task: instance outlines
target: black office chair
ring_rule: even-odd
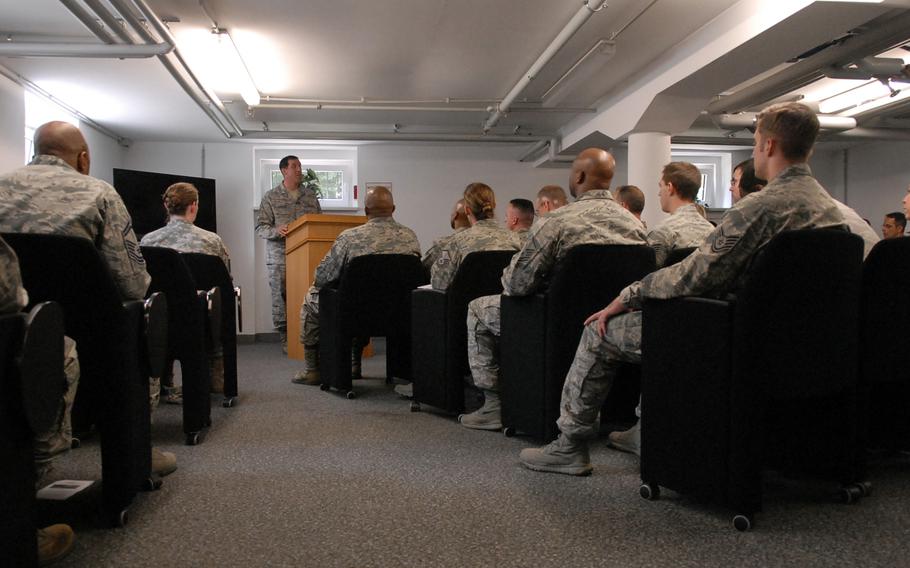
[[[222,260],[217,256],[198,253],[182,253],[181,255],[193,276],[198,288],[204,290],[218,288],[220,292],[221,312],[220,326],[216,335],[223,353],[224,375],[224,399],[222,405],[227,408],[234,406],[238,400],[237,339],[238,328],[242,333],[242,301],[240,288],[234,286],[230,273]],[[213,319],[209,324],[218,325]]]
[[[907,364],[905,350],[910,344],[910,328],[906,325],[910,318],[910,237],[880,241],[872,250],[864,262],[863,277],[860,365],[870,400],[866,415],[868,422],[868,447],[893,451],[910,449],[910,414],[906,411],[910,400],[910,368]]]
[[[761,471],[768,466],[784,471],[806,471],[832,477],[844,484],[843,496],[850,501],[867,492],[859,434],[859,402],[857,376],[857,344],[863,240],[846,232],[827,229],[785,232],[775,237],[754,259],[746,282],[734,300],[691,298],[645,302],[643,316],[641,495],[648,500],[658,497],[660,486],[729,506],[735,511],[734,526],[741,531],[750,528],[762,504]]]
[[[352,342],[355,337],[387,337],[386,371],[388,383],[394,377],[411,378],[410,353],[410,303],[411,291],[429,280],[418,256],[405,254],[373,254],[354,258],[343,270],[340,280],[319,290],[319,305],[320,342],[319,346],[321,389],[334,388],[345,392],[348,398],[354,398],[351,381],[351,362]]]
[[[0,508],[3,512],[0,521],[0,566],[37,566],[36,527],[38,523],[35,504],[35,472],[33,438],[36,433],[43,433],[54,425],[65,388],[63,373],[63,316],[59,305],[49,302],[36,305],[29,314],[20,313],[0,316]]]
[[[157,247],[141,247],[142,253],[152,280],[148,293],[163,292],[168,300],[168,356],[169,364],[178,359],[181,365],[183,409],[183,429],[187,445],[196,445],[201,441],[203,432],[211,423],[210,398],[211,381],[206,350],[206,337],[207,297],[197,295],[197,284],[180,254],[172,249]]]
[[[81,375],[73,412],[73,431],[86,431],[93,423],[97,426],[101,439],[101,448],[104,513],[113,525],[120,526],[126,523],[128,508],[138,490],[160,488],[161,481],[151,474],[150,418],[149,413],[149,375],[164,368],[164,351],[159,349],[167,339],[166,300],[159,294],[146,301],[122,301],[108,268],[91,241],[80,238],[50,235],[4,233],[3,238],[17,253],[25,287],[33,304],[52,300],[60,304],[65,316],[65,334],[77,342]],[[150,357],[157,350],[158,357]]]
[[[422,403],[437,407],[451,413],[458,413],[464,410],[465,375],[470,373],[467,358],[467,331],[466,324],[467,306],[470,301],[480,296],[502,293],[501,277],[503,269],[508,265],[516,251],[482,251],[468,254],[464,259],[448,289],[444,291],[423,288],[412,291],[412,356],[414,400],[410,409],[417,411]]]
[[[502,402],[502,420],[505,435],[521,432],[540,441],[549,441],[558,435],[556,423],[563,384],[574,357],[586,318],[612,301],[624,287],[654,270],[655,259],[653,249],[643,245],[580,245],[571,249],[555,268],[547,291],[524,297],[503,296],[501,306],[500,377],[500,394]],[[628,387],[632,381],[618,381],[615,397],[622,396],[626,419],[637,403],[638,391]],[[636,373],[634,366],[629,366],[629,372]]]

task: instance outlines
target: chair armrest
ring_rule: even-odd
[[[222,303],[221,289],[217,287],[213,287],[205,293],[206,301],[206,308],[208,313],[210,340],[213,350],[218,351],[221,347]]]
[[[155,292],[144,302],[145,342],[148,358],[147,363],[151,377],[163,377],[168,355],[168,318],[166,297],[161,292]],[[128,301],[123,305],[127,307]]]
[[[236,312],[238,329],[241,334],[243,330],[242,319],[242,290],[240,286],[234,286],[234,295],[236,299]]]

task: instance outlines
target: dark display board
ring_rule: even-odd
[[[174,183],[185,182],[193,184],[199,191],[199,209],[195,224],[208,231],[217,232],[216,215],[216,183],[214,179],[121,169],[113,168],[113,185],[123,200],[132,219],[134,230],[138,238],[165,225],[169,219],[163,204],[163,195],[167,188]]]

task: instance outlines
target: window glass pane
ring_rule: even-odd
[[[332,170],[334,171],[316,170],[317,178],[319,181],[322,199],[339,200],[343,198],[343,171]]]

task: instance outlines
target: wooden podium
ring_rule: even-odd
[[[299,315],[301,306],[308,290],[314,280],[315,269],[330,249],[337,236],[344,230],[364,224],[368,219],[364,216],[335,215],[321,214],[307,214],[290,223],[286,242],[286,272],[288,357],[300,360],[304,359],[304,350],[299,341],[301,323]]]

